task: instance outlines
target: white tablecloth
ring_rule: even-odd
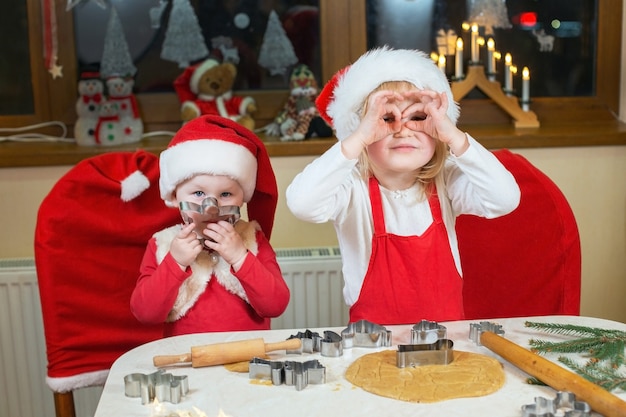
[[[367,348],[344,349],[342,357],[325,357],[317,353],[287,356],[283,350],[269,354],[271,360],[290,360],[305,361],[318,358],[326,370],[326,384],[310,384],[300,392],[288,385],[261,385],[250,380],[247,373],[233,373],[220,366],[198,368],[186,367],[166,368],[169,373],[188,376],[189,392],[179,404],[162,403],[168,411],[199,409],[210,417],[218,415],[220,411],[231,417],[242,417],[369,416],[373,417],[400,416],[419,417],[423,416],[468,417],[477,416],[520,417],[522,405],[533,403],[536,397],[554,398],[556,393],[549,387],[530,385],[524,381],[529,376],[484,347],[476,345],[468,339],[469,324],[476,321],[441,322],[447,329],[447,338],[454,340],[454,349],[479,353],[498,358],[506,371],[506,384],[495,393],[483,397],[458,399],[426,404],[412,403],[377,396],[352,385],[344,377],[345,369],[359,356],[379,350],[396,348],[397,344],[409,344],[411,326],[386,326],[392,331],[393,347],[375,349]],[[124,393],[124,376],[133,373],[152,373],[156,371],[151,359],[156,355],[188,353],[193,346],[262,337],[266,343],[281,341],[305,329],[195,334],[163,339],[135,348],[118,359],[111,369],[94,417],[154,416],[154,406],[142,405],[140,398],[126,397]],[[503,325],[506,338],[526,348],[530,339],[558,340],[559,336],[548,335],[524,327],[524,321],[576,324],[600,328],[626,330],[626,324],[595,318],[567,316],[545,316],[538,317],[489,320]],[[340,333],[343,328],[309,329],[323,334],[324,329]],[[556,361],[558,355],[547,355],[548,359]],[[618,396],[626,400],[626,393],[619,392]]]

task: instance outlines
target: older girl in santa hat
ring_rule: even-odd
[[[350,321],[367,320],[380,324],[411,324],[424,319],[439,321],[463,319],[462,275],[455,231],[455,216],[469,214],[492,218],[504,215],[514,210],[519,203],[520,191],[513,177],[492,154],[469,135],[456,127],[459,111],[445,76],[424,53],[414,50],[395,50],[385,47],[367,52],[353,64],[337,73],[320,94],[317,103],[321,114],[333,127],[339,142],[305,168],[288,187],[286,193],[288,207],[299,219],[317,223],[333,221],[343,259],[344,297],[350,308]]]
[[[166,323],[165,336],[199,332],[269,329],[271,318],[281,315],[289,302],[290,293],[281,273],[274,251],[269,243],[277,201],[277,185],[267,152],[262,142],[252,132],[233,121],[217,116],[201,116],[182,126],[160,158],[160,183],[161,197],[169,207],[179,207],[182,202],[200,204],[208,197],[214,198],[220,206],[243,206],[246,202],[249,221],[239,220],[233,224],[226,220],[206,224],[200,240],[194,230],[194,223],[170,227],[155,234],[148,244],[141,267],[139,279],[131,298],[131,309],[138,320],[147,323]]]

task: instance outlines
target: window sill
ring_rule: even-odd
[[[607,121],[582,124],[544,125],[537,129],[527,130],[516,129],[512,126],[492,125],[458,125],[489,149],[506,148],[535,148],[597,146],[626,145],[626,124],[615,121]],[[106,152],[117,151],[133,151],[140,148],[158,154],[167,147],[170,137],[151,137],[135,144],[111,147],[83,147],[70,143],[31,142],[27,143],[9,142],[0,143],[0,167],[19,167],[73,165],[84,159]],[[320,155],[335,143],[335,138],[318,138],[295,142],[282,142],[276,138],[263,138],[271,157],[308,156]]]

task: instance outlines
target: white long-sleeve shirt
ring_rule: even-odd
[[[337,235],[343,263],[342,271],[345,283],[343,292],[346,303],[350,306],[357,301],[370,258],[373,233],[373,223],[367,181],[363,180],[356,165],[357,159],[346,159],[341,150],[341,143],[337,143],[298,174],[286,190],[287,206],[298,219],[315,223],[333,222]],[[488,218],[494,218],[510,213],[519,205],[520,190],[513,176],[497,159],[494,155],[468,135],[470,146],[460,157],[449,155],[444,168],[443,184],[438,183],[437,188],[453,257],[458,271],[462,273],[455,229],[455,218],[461,214],[472,214]],[[423,193],[420,185],[416,184],[406,190],[392,191],[380,186],[386,228],[387,232],[401,236],[420,235],[429,227],[433,220],[427,199],[422,197]]]

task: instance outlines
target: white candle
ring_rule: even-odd
[[[487,72],[489,79],[493,81],[496,67],[495,62],[495,42],[493,38],[489,38],[487,42]]]
[[[508,95],[512,90],[512,74],[511,69],[512,61],[512,57],[510,53],[505,54],[504,80],[505,84],[504,87],[505,91]]]
[[[529,110],[529,102],[530,98],[529,93],[529,89],[530,75],[528,67],[524,67],[522,71],[522,99],[521,97],[522,108],[525,112]]]
[[[455,63],[455,78],[459,79],[463,78],[463,41],[461,37],[458,37],[456,42]]]
[[[471,27],[471,61],[476,64],[479,60],[478,45],[478,25],[474,23]]]
[[[438,60],[438,66],[441,71],[445,74],[446,72],[446,59],[445,55],[441,54],[443,55],[439,55]]]

